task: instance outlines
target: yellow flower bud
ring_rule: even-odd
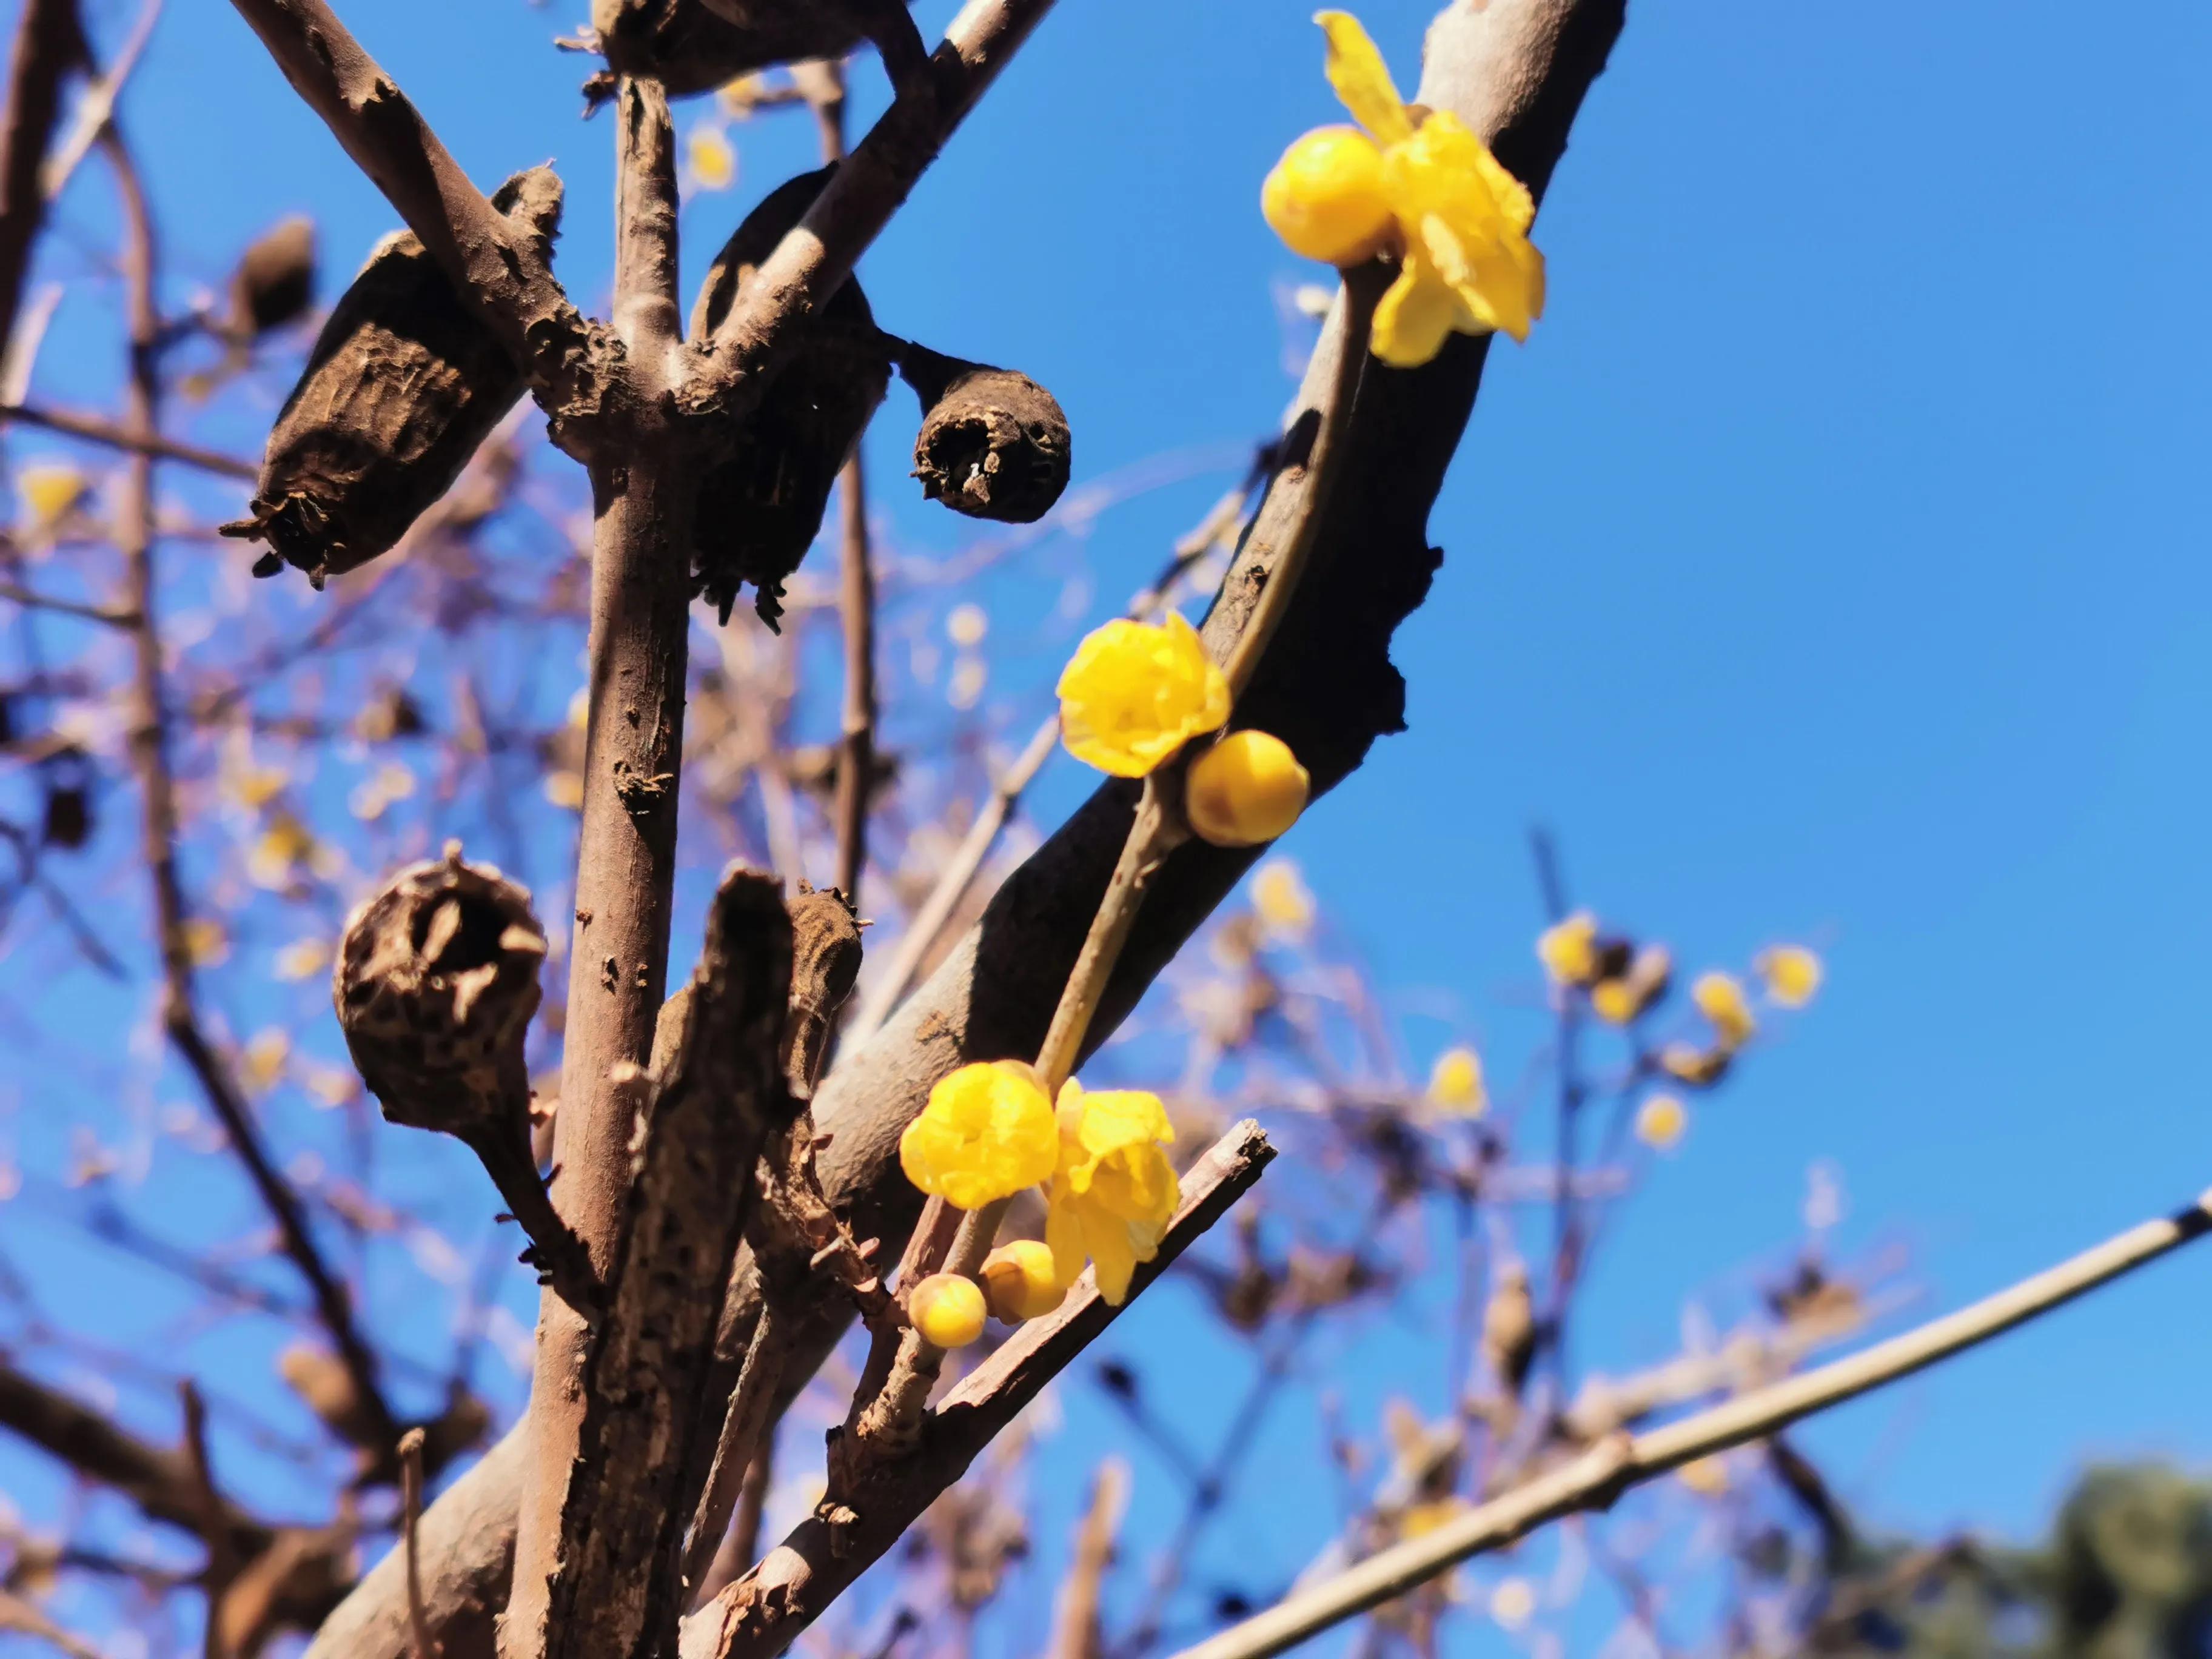
[[[1042,1240],[1018,1239],[992,1250],[981,1268],[986,1297],[993,1314],[1009,1325],[1043,1316],[1060,1306],[1066,1288],[1057,1275],[1052,1250]]]
[[[1711,1022],[1725,1047],[1740,1048],[1754,1032],[1757,1026],[1741,982],[1732,975],[1721,971],[1710,971],[1699,976],[1692,988],[1692,998],[1701,1012]]]
[[[926,1277],[915,1286],[908,1298],[908,1312],[913,1326],[927,1340],[939,1348],[956,1349],[975,1341],[982,1334],[986,1316],[984,1294],[973,1280],[957,1274],[939,1273]]]
[[[1688,1125],[1686,1109],[1676,1096],[1656,1093],[1643,1102],[1637,1111],[1634,1127],[1638,1139],[1656,1151],[1668,1151],[1680,1142]]]
[[[1778,1006],[1801,1008],[1810,1001],[1823,981],[1823,965],[1819,956],[1807,947],[1783,945],[1764,951],[1754,959],[1753,966],[1764,982],[1768,995]]]
[[[1229,734],[1204,752],[1188,768],[1185,811],[1192,828],[1203,840],[1220,847],[1249,847],[1273,841],[1289,830],[1303,811],[1310,788],[1309,775],[1285,743],[1263,732],[1243,730]]]
[[[1585,984],[1594,978],[1597,970],[1596,922],[1590,912],[1577,912],[1544,931],[1538,939],[1535,952],[1554,981],[1567,984]]]
[[[1480,1059],[1473,1049],[1462,1046],[1447,1050],[1437,1058],[1428,1085],[1428,1097],[1432,1104],[1454,1115],[1471,1118],[1481,1115],[1488,1103]]]
[[[1390,204],[1383,191],[1383,155],[1373,140],[1354,127],[1338,125],[1314,130],[1295,141],[1265,179],[1261,204],[1267,221],[1294,253],[1341,267],[1360,264],[1380,251],[1394,222]]]

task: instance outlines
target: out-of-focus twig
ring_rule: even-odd
[[[40,173],[58,116],[62,84],[68,73],[82,63],[87,54],[76,0],[27,0],[21,11],[11,53],[5,106],[0,109],[0,347],[12,337],[31,250],[45,216],[46,198],[40,186]]]
[[[0,405],[0,422],[20,422],[112,448],[173,461],[251,483],[258,478],[258,467],[243,459],[152,434],[134,433],[102,419],[72,411],[17,403]]]

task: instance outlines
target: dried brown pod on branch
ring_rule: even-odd
[[[316,228],[313,219],[296,215],[286,217],[247,246],[231,276],[223,332],[234,342],[246,343],[304,317],[314,302],[318,270]]]
[[[1013,523],[1032,523],[1054,506],[1070,480],[1071,437],[1064,410],[1050,392],[1024,374],[954,358],[912,344],[901,357],[900,371],[923,404],[924,418],[915,447],[915,475],[922,482],[925,495],[968,516]]]
[[[356,568],[390,550],[424,510],[442,495],[524,389],[523,373],[496,337],[466,305],[416,236],[403,231],[380,243],[331,313],[272,431],[250,518],[222,526],[222,534],[268,543],[254,574],[270,576],[289,562],[319,588],[328,575]],[[499,210],[529,225],[546,245],[556,234],[562,204],[562,183],[548,167],[515,173],[491,199]]]
[[[596,1282],[582,1243],[556,1214],[544,1189],[532,1148],[526,1036],[541,996],[538,975],[549,946],[526,892],[493,867],[465,862],[458,843],[448,843],[444,858],[400,871],[349,916],[333,971],[333,1000],[354,1062],[389,1122],[451,1134],[474,1151],[532,1243],[526,1255],[572,1305],[588,1310],[596,1299]]]
[[[796,353],[775,375],[757,408],[721,431],[702,477],[695,518],[693,558],[694,588],[715,605],[726,624],[742,583],[755,585],[757,612],[771,629],[777,627],[784,581],[797,569],[819,530],[833,484],[889,386],[890,349],[856,278],[848,278],[831,297]],[[764,259],[805,212],[834,172],[834,165],[787,180],[763,198],[729,239],[708,272],[690,319],[691,337],[702,342],[717,328]]]

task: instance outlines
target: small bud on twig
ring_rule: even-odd
[[[968,516],[1013,523],[1032,523],[1051,509],[1065,489],[1071,473],[1071,435],[1064,410],[1048,391],[1022,374],[951,358],[913,344],[902,356],[899,369],[924,406],[924,420],[915,448],[915,476],[922,481],[925,495]]]
[[[445,858],[404,869],[349,917],[333,974],[333,999],[349,1050],[364,1080],[391,1122],[452,1134],[474,1151],[532,1243],[529,1256],[570,1304],[587,1310],[597,1300],[597,1285],[583,1244],[554,1212],[532,1152],[525,1039],[541,997],[538,973],[549,946],[526,890],[492,867],[464,862],[458,842],[448,842]]]

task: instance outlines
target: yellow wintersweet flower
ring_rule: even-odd
[[[556,806],[580,812],[584,804],[583,779],[579,773],[563,769],[548,773],[542,787],[546,799]]]
[[[1302,937],[1310,927],[1315,918],[1316,903],[1295,863],[1287,859],[1276,859],[1262,866],[1254,877],[1251,896],[1254,910],[1270,933],[1291,938]]]
[[[1508,1632],[1517,1632],[1528,1625],[1537,1609],[1537,1596],[1534,1587],[1526,1577],[1514,1577],[1501,1581],[1492,1590],[1489,1601],[1489,1610],[1492,1618]]]
[[[1724,1046],[1707,1051],[1688,1042],[1672,1042],[1666,1045],[1658,1057],[1661,1068],[1677,1079],[1695,1087],[1710,1087],[1723,1078],[1733,1059],[1733,1050]]]
[[[1064,1299],[1066,1285],[1060,1276],[1051,1248],[1040,1240],[1016,1239],[992,1250],[981,1267],[984,1292],[993,1314],[1010,1325],[1042,1316],[1054,1310]]]
[[[1654,1094],[1644,1101],[1638,1108],[1633,1126],[1638,1139],[1656,1151],[1668,1151],[1680,1142],[1687,1127],[1687,1112],[1680,1099],[1670,1094]]]
[[[1763,981],[1768,995],[1778,1006],[1793,1009],[1805,1006],[1818,991],[1823,979],[1823,965],[1819,956],[1806,946],[1782,945],[1760,952],[1753,964]]]
[[[915,1186],[963,1210],[975,1211],[1050,1178],[1060,1158],[1060,1137],[1052,1106],[1031,1067],[1018,1062],[1000,1061],[964,1066],[937,1082],[923,1110],[903,1133],[899,1148],[902,1170]]]
[[[1278,838],[1292,827],[1303,811],[1310,792],[1310,776],[1287,744],[1269,733],[1249,729],[1232,732],[1205,750],[1191,765],[1187,776],[1186,814],[1193,831],[1212,845],[1231,848],[1257,846]]]
[[[908,1314],[915,1328],[936,1347],[950,1349],[963,1346],[976,1340],[983,1332],[986,1313],[984,1294],[973,1280],[958,1274],[940,1273],[923,1278],[908,1295]]]
[[[1058,681],[1063,744],[1074,757],[1114,776],[1142,777],[1171,757],[1188,741],[1226,722],[1231,697],[1226,678],[1206,651],[1194,629],[1178,614],[1170,611],[1164,627],[1120,619],[1108,623],[1084,639]]]
[[[278,951],[275,963],[276,974],[280,980],[295,982],[309,979],[327,968],[331,959],[331,947],[326,941],[309,937],[297,941]]]
[[[1723,1044],[1730,1048],[1741,1047],[1754,1032],[1757,1026],[1741,983],[1732,975],[1716,970],[1701,975],[1692,988],[1692,998],[1697,1006],[1713,1024]]]
[[[1462,1045],[1444,1051],[1434,1063],[1426,1092],[1431,1103],[1452,1115],[1471,1118],[1480,1116],[1487,1108],[1486,1092],[1480,1058],[1473,1049]]]
[[[1533,199],[1465,123],[1447,111],[1417,112],[1404,104],[1374,43],[1351,14],[1326,9],[1315,15],[1328,40],[1327,76],[1368,137],[1345,128],[1322,129],[1293,143],[1262,187],[1262,212],[1293,251],[1341,265],[1358,263],[1395,239],[1401,256],[1400,275],[1377,306],[1370,343],[1376,357],[1395,367],[1414,367],[1433,359],[1452,331],[1475,335],[1499,330],[1523,341],[1544,305],[1543,258],[1527,239],[1534,215]]]
[[[228,939],[226,931],[218,921],[206,916],[187,919],[181,928],[181,939],[186,957],[194,967],[215,967],[228,958]]]
[[[1596,920],[1589,911],[1577,912],[1543,931],[1537,940],[1536,954],[1553,981],[1565,984],[1585,984],[1594,978],[1597,970]]]
[[[734,149],[721,131],[707,125],[695,128],[687,141],[687,161],[693,185],[703,191],[719,191],[729,188],[737,176],[737,155]]]
[[[1707,1455],[1686,1463],[1676,1471],[1676,1477],[1685,1487],[1701,1496],[1716,1497],[1726,1493],[1730,1485],[1726,1462],[1718,1455]]]
[[[22,529],[26,535],[36,537],[53,530],[83,499],[90,487],[85,475],[74,467],[63,463],[35,463],[19,469],[15,481],[21,507]]]
[[[273,1086],[280,1079],[291,1050],[289,1036],[281,1030],[270,1028],[255,1034],[246,1044],[240,1053],[240,1079],[249,1092],[262,1093]]]
[[[1057,1113],[1060,1139],[1059,1167],[1048,1190],[1047,1238],[1060,1279],[1072,1282],[1087,1258],[1094,1264],[1100,1292],[1110,1306],[1126,1301],[1135,1266],[1152,1260],[1180,1200],[1179,1182],[1164,1149],[1175,1137],[1164,1105],[1156,1095],[1138,1091],[1086,1092],[1072,1079],[1061,1090]]]

